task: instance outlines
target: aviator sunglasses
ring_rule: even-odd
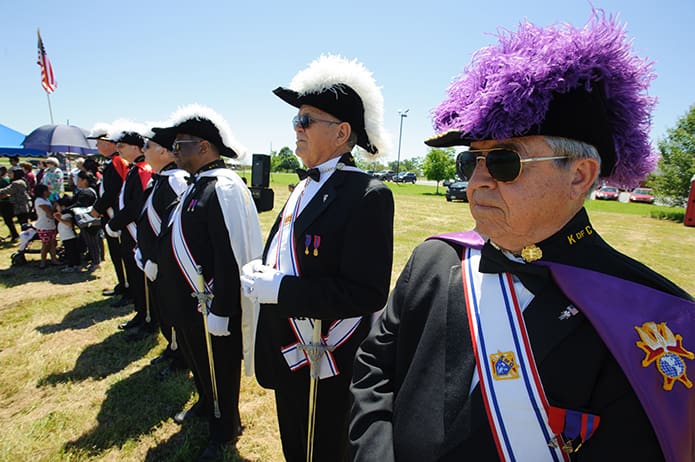
[[[496,181],[505,182],[513,182],[521,175],[523,163],[567,158],[567,156],[553,156],[530,158],[522,159],[518,153],[508,148],[493,148],[484,150],[470,150],[459,153],[456,160],[456,164],[457,174],[462,178],[470,179],[479,161],[484,160],[487,169],[490,174]],[[478,154],[486,152],[489,154],[483,156]]]
[[[340,121],[336,121],[314,118],[307,114],[303,114],[300,116],[294,116],[292,120],[293,127],[296,131],[300,127],[303,129],[307,129],[312,123],[317,122],[322,122],[330,124],[340,124]]]

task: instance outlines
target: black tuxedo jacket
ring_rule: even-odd
[[[351,390],[354,396],[350,428],[351,449],[355,461],[497,461],[498,457],[478,385],[469,396],[475,364],[462,286],[461,245],[431,239],[416,249],[400,276],[383,316],[357,352]],[[534,355],[550,405],[587,412],[602,417],[598,430],[571,459],[577,461],[661,461],[663,456],[647,417],[620,367],[582,313],[561,321],[558,316],[570,302],[551,281],[543,285],[523,314]],[[608,246],[591,227],[582,210],[566,227],[546,242],[539,244],[546,259],[620,276],[684,298],[690,297],[666,279]],[[580,229],[585,231],[581,241],[566,238],[577,234]]]
[[[379,181],[363,173],[337,170],[329,178],[297,218],[294,225],[295,240],[301,276],[285,276],[281,283],[277,304],[261,305],[256,341],[256,374],[258,382],[266,388],[276,388],[293,374],[308,375],[308,367],[292,373],[281,353],[281,348],[297,341],[290,328],[288,317],[306,317],[324,320],[323,328],[325,334],[332,320],[368,315],[383,308],[388,295],[392,265],[393,239],[393,199],[391,191]],[[342,377],[350,377],[355,349],[370,330],[370,320],[368,316],[360,324],[357,330],[347,342],[333,352]],[[279,228],[282,211],[270,232],[263,255],[265,261],[269,245]],[[308,250],[305,245],[308,235],[312,240]],[[314,245],[314,236],[319,236],[318,249]]]

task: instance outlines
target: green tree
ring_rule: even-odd
[[[276,154],[272,155],[271,160],[271,171],[288,171],[292,172],[300,166],[299,162],[297,158],[289,147],[284,147]]]
[[[456,172],[454,152],[454,148],[446,148],[444,149],[431,149],[426,156],[423,165],[423,173],[427,179],[436,181],[436,194],[439,194],[438,189],[439,181],[455,177]]]
[[[648,177],[648,185],[654,188],[655,192],[659,198],[669,205],[674,206],[685,206],[690,188],[691,179],[695,173],[695,105],[693,105],[685,115],[678,120],[676,127],[668,130],[665,139],[661,140],[658,144],[661,157],[658,164],[658,172]]]

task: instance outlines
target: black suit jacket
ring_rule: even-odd
[[[461,246],[433,239],[419,246],[406,265],[390,298],[385,313],[357,352],[352,388],[354,399],[350,429],[350,437],[354,461],[410,461],[449,460],[498,461],[479,386],[469,395],[475,365],[462,286]],[[587,319],[581,313],[566,320],[559,320],[559,314],[570,303],[553,283],[547,281],[523,314],[534,355],[550,405],[587,412],[601,416],[599,429],[572,458],[577,461],[661,461],[663,457],[651,425],[623,372]],[[609,247],[590,226],[583,210],[562,231],[540,245],[547,260],[559,261],[619,276],[688,299],[687,294],[661,276]],[[586,230],[580,242],[568,238],[579,230]]]
[[[336,170],[297,218],[294,225],[295,239],[301,276],[285,276],[281,283],[277,304],[261,305],[256,342],[256,375],[259,383],[266,388],[277,388],[292,374],[281,353],[281,348],[296,341],[287,318],[292,317],[309,317],[323,320],[324,335],[333,320],[368,315],[383,308],[387,299],[392,265],[393,239],[393,199],[391,191],[380,182],[363,173]],[[350,377],[355,350],[370,328],[369,318],[365,318],[349,341],[333,352],[339,369],[344,376]],[[282,211],[270,232],[264,252],[264,261],[270,244],[279,227]],[[307,235],[312,236],[312,243],[306,255],[304,242]],[[314,256],[313,236],[320,236],[320,244]],[[294,373],[308,375],[306,367]]]

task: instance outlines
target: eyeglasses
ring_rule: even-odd
[[[301,126],[302,129],[307,129],[312,123],[317,122],[322,122],[330,124],[340,124],[340,121],[336,121],[314,118],[307,114],[303,114],[300,116],[294,116],[292,120],[293,128],[296,130]]]
[[[176,153],[180,152],[182,147],[181,144],[188,143],[198,143],[202,141],[203,140],[197,140],[186,139],[182,140],[179,140],[175,141],[172,145],[172,152]]]
[[[472,150],[464,151],[458,154],[456,162],[457,173],[460,177],[470,179],[479,161],[484,160],[487,169],[491,176],[497,181],[510,183],[515,181],[521,175],[523,163],[541,161],[563,159],[568,156],[553,156],[530,158],[522,159],[518,153],[508,148],[493,148],[486,150]],[[486,156],[476,155],[483,152],[488,152]]]

